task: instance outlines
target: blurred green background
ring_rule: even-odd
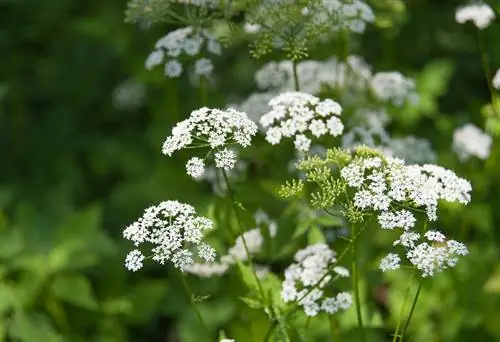
[[[173,28],[166,25],[133,25],[124,23],[125,0],[111,0],[100,2],[65,0],[0,0],[0,232],[0,341],[201,341],[196,319],[175,275],[163,267],[151,265],[137,274],[126,272],[122,261],[130,246],[120,237],[123,228],[137,218],[145,207],[162,200],[175,199],[188,202],[202,209],[213,197],[210,184],[197,184],[185,176],[184,158],[169,159],[161,154],[161,144],[173,125],[200,106],[198,89],[191,86],[188,79],[167,80],[160,70],[149,72],[144,69],[144,61],[156,40]],[[450,149],[453,130],[468,121],[484,128],[482,108],[490,99],[478,49],[476,29],[471,25],[457,25],[454,20],[454,10],[462,2],[437,0],[410,0],[405,9],[399,1],[370,1],[379,18],[378,27],[371,27],[351,45],[351,52],[362,56],[377,70],[396,70],[415,77],[425,100],[421,110],[401,112],[391,125],[391,132],[398,134],[410,133],[430,140],[439,157],[439,162],[472,181],[474,188],[472,204],[466,208],[445,207],[442,218],[445,229],[468,243],[471,253],[455,271],[437,279],[426,289],[429,294],[419,304],[421,314],[416,316],[412,339],[418,340],[420,329],[431,332],[427,341],[500,341],[500,264],[498,260],[500,205],[500,153],[496,143],[487,162],[475,160],[460,164]],[[266,61],[250,59],[245,41],[228,48],[216,62],[217,88],[208,90],[210,106],[222,106],[236,99],[243,99],[255,90],[252,74]],[[237,306],[225,297],[218,280],[200,281],[189,278],[197,292],[215,294],[213,298],[200,304],[202,312],[210,313],[213,329],[232,321],[233,331],[258,323],[262,317],[235,318]],[[483,33],[493,71],[500,67],[500,26],[497,21]],[[119,86],[130,80],[139,85],[130,96]],[[259,160],[260,168],[272,166],[272,156],[266,155]],[[311,59],[328,57],[335,51],[314,51]],[[394,287],[402,292],[406,282]]]

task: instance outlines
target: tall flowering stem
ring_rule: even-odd
[[[482,66],[483,66],[483,70],[485,74],[487,85],[490,93],[492,104],[492,108],[496,116],[500,119],[500,114],[498,113],[497,108],[496,102],[494,99],[494,95],[495,93],[492,86],[491,80],[492,74],[491,74],[489,57],[486,48],[482,34],[480,29],[477,30],[478,36],[478,43],[481,56]]]
[[[225,169],[222,169],[222,172],[225,183],[226,183],[228,195],[232,205],[233,209],[238,225],[239,233],[241,237],[243,245],[253,272],[260,293],[262,297],[262,301],[266,299],[266,295],[257,273],[256,267],[252,260],[252,256],[250,252],[244,235],[244,231],[242,227],[242,223],[239,216],[237,207],[232,188],[231,188],[229,180]]]
[[[416,271],[413,271],[409,280],[405,295],[405,297],[403,303],[402,303],[399,315],[396,325],[395,331],[393,335],[393,342],[402,341],[403,335],[403,334],[400,335],[399,333],[403,316],[408,302],[411,285],[415,272]]]
[[[212,334],[211,333],[211,332],[204,320],[199,309],[193,300],[193,296],[188,284],[185,278],[184,274],[180,273],[180,275],[181,281],[186,292],[189,298],[190,303],[192,306],[198,319],[203,327],[207,332],[208,335]]]
[[[297,68],[297,64],[298,64],[296,60],[293,60],[292,69],[293,69],[294,87],[295,91],[299,92],[300,90],[300,86],[298,76]]]
[[[401,337],[400,342],[404,339],[403,338],[409,327],[410,322],[412,318],[419,296],[420,293],[422,288],[423,283],[422,279],[421,279],[414,298],[412,304],[408,318],[406,322],[403,330],[401,334]]]
[[[355,300],[356,313],[357,317],[358,325],[361,329],[362,337],[362,341],[365,341],[365,337],[363,320],[361,310],[361,304],[359,288],[359,269],[357,261],[357,246],[356,238],[358,234],[356,224],[352,224],[351,230],[352,238],[351,236],[352,242],[351,246],[352,256],[352,277],[353,285]]]

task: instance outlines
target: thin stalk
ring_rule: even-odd
[[[404,313],[406,309],[406,306],[408,302],[411,285],[414,275],[414,270],[411,274],[411,276],[405,293],[405,297],[403,303],[402,303],[399,315],[396,325],[395,331],[393,335],[393,342],[401,341],[402,339],[402,333],[400,336],[399,333]]]
[[[208,104],[207,85],[207,81],[204,76],[200,76],[199,83],[200,97],[201,103],[204,107],[205,106]]]
[[[500,115],[497,111],[496,101],[494,99],[494,95],[495,93],[492,86],[491,75],[490,63],[489,58],[484,41],[482,34],[479,29],[477,30],[478,36],[478,44],[481,56],[482,65],[490,95],[492,103],[492,108],[496,116],[500,119]]]
[[[233,191],[230,184],[226,171],[222,168],[222,173],[226,184],[228,193],[238,225],[239,233],[242,239],[243,244],[248,260],[250,264],[256,280],[258,288],[263,300],[267,299],[266,298],[265,292],[263,288],[257,273],[255,265],[252,261],[252,257],[247,245],[246,241],[244,237],[244,231],[242,227],[242,223],[239,216],[238,211],[235,200]]]
[[[193,296],[183,274],[181,272],[180,276],[183,286],[189,298],[190,303],[192,306],[195,312],[198,319],[204,328],[207,332],[208,336],[210,336],[211,332],[210,330],[203,319],[201,313],[193,300]]]
[[[336,319],[334,315],[330,315],[329,318],[330,333],[332,342],[338,341],[339,340],[337,323]]]
[[[365,336],[363,320],[361,310],[361,306],[359,286],[359,271],[357,261],[357,244],[355,240],[351,245],[352,257],[352,277],[355,299],[356,313],[357,317],[358,325],[361,330],[362,341],[366,340]],[[352,237],[357,236],[356,224],[352,224]]]
[[[297,68],[297,61],[295,60],[293,60],[292,65],[293,70],[294,86],[295,91],[300,91],[300,87],[298,75]]]
[[[418,288],[412,303],[412,307],[411,307],[409,315],[402,332],[400,342],[403,340],[403,337],[407,331],[415,309],[422,287],[423,282],[420,280]]]

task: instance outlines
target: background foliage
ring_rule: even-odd
[[[0,341],[200,341],[205,338],[174,271],[153,265],[136,275],[125,271],[122,260],[128,247],[120,235],[124,226],[137,218],[146,206],[168,198],[189,202],[204,211],[224,212],[227,203],[213,194],[210,184],[197,184],[184,174],[185,157],[168,159],[160,153],[160,146],[173,124],[200,106],[198,89],[191,86],[188,79],[169,80],[160,72],[146,72],[143,64],[155,41],[173,27],[125,24],[124,19],[125,0],[94,2],[63,0],[2,0],[0,6],[0,151],[2,158],[0,170]],[[486,163],[475,160],[461,165],[450,149],[453,129],[470,121],[484,128],[482,109],[490,100],[477,45],[476,29],[471,25],[456,25],[453,14],[460,1],[370,1],[372,5],[378,16],[377,24],[349,45],[351,52],[362,56],[377,70],[396,70],[415,77],[423,101],[417,110],[401,111],[394,116],[391,131],[395,135],[409,133],[430,139],[442,165],[471,180],[474,187],[472,204],[464,210],[446,206],[441,217],[443,229],[468,243],[471,253],[458,267],[427,283],[409,337],[415,341],[500,341],[500,264],[498,260],[500,241],[497,224],[500,220],[500,155],[497,143]],[[242,286],[234,274],[229,281],[187,279],[198,295],[211,295],[198,303],[212,329],[228,325],[231,333],[245,341],[261,341],[266,327],[264,317],[242,304],[228,301],[225,292],[242,293]],[[253,74],[265,61],[251,59],[244,39],[227,49],[216,62],[217,88],[209,90],[209,105],[218,107],[243,98],[255,90]],[[281,216],[286,207],[269,200],[269,186],[279,180],[266,178],[274,164],[285,165],[293,154],[275,156],[266,151],[252,151],[247,183],[239,184],[238,197],[251,211],[262,207],[284,227],[296,225]],[[389,314],[397,310],[408,280],[395,275],[372,273],[363,284],[369,303],[366,308],[374,325],[393,325]],[[145,105],[126,109],[113,104],[113,93],[117,86],[130,78],[146,86]],[[493,69],[500,67],[500,26],[497,20],[484,34]],[[311,58],[322,59],[336,53],[334,44],[313,50]],[[323,340],[324,323],[311,327],[316,340]],[[347,313],[343,319],[353,326],[355,316]],[[266,60],[284,58],[272,54]],[[272,267],[282,270],[279,260]],[[347,331],[344,340],[356,332]]]

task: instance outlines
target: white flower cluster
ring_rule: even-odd
[[[243,147],[250,146],[252,137],[257,133],[258,129],[256,123],[249,119],[245,113],[232,109],[223,110],[204,107],[192,112],[189,118],[178,123],[173,129],[171,134],[164,143],[162,150],[165,155],[171,156],[176,151],[189,147],[209,147],[214,151],[215,167],[227,170],[233,169],[236,163],[236,156],[235,152],[227,148],[227,145],[235,143]],[[205,168],[205,163],[203,159],[197,157],[193,157],[186,163],[187,173],[194,178],[198,178],[203,175]]]
[[[416,86],[414,80],[404,77],[400,72],[379,72],[374,75],[370,81],[371,88],[374,94],[380,101],[389,102],[396,106],[402,106],[406,101],[413,105],[419,101],[419,96],[416,90]]]
[[[380,152],[387,157],[395,157],[404,159],[407,164],[412,164],[434,162],[437,157],[430,144],[427,140],[413,136],[399,137],[394,138],[390,137],[385,128],[390,121],[390,118],[383,109],[366,109],[362,108],[357,110],[347,123],[347,126],[352,128],[342,135],[342,148],[354,149],[360,146],[368,146]]]
[[[317,22],[322,22],[331,21],[333,25],[333,30],[338,31],[345,29],[355,33],[363,33],[367,25],[365,24],[374,22],[375,16],[370,6],[369,6],[364,2],[360,0],[345,1],[337,0],[323,0],[323,7],[316,18]]]
[[[471,156],[475,156],[483,160],[487,159],[489,157],[492,143],[492,138],[487,134],[473,124],[469,123],[457,129],[453,132],[453,149],[457,154],[460,160],[464,161],[468,160]]]
[[[183,271],[196,260],[192,250],[197,250],[198,257],[207,262],[215,261],[216,251],[209,245],[203,242],[204,233],[213,228],[213,224],[209,219],[197,216],[193,206],[175,201],[164,201],[155,206],[148,207],[139,219],[127,227],[123,232],[123,236],[134,243],[136,247],[144,243],[151,244],[152,259],[162,265],[169,261],[177,268]],[[136,271],[143,267],[144,255],[139,249],[135,249],[127,255],[125,263],[127,269]]]
[[[275,237],[277,232],[277,223],[269,218],[267,214],[259,210],[255,213],[254,218],[257,228],[251,229],[236,237],[234,245],[228,249],[228,253],[220,257],[220,263],[201,264],[193,264],[186,268],[187,272],[206,278],[215,275],[221,275],[225,273],[231,265],[232,265],[237,261],[245,261],[249,259],[249,256],[246,251],[243,241],[244,240],[248,249],[248,252],[252,255],[260,253],[265,239],[262,233],[262,229],[267,229],[268,233],[271,238]],[[265,271],[261,269],[261,273],[265,273]]]
[[[351,87],[364,89],[372,74],[371,69],[361,57],[355,55],[347,56],[346,62],[339,62],[335,57],[322,61],[307,60],[297,63],[297,74],[301,91],[314,95],[320,93],[322,87],[326,86],[334,88],[339,87]],[[293,66],[292,61],[286,60],[278,62],[269,62],[256,72],[255,79],[257,86],[260,90],[271,90],[275,92],[294,91]]]
[[[457,23],[462,24],[468,21],[472,21],[477,28],[483,29],[489,26],[491,22],[495,19],[495,13],[489,5],[482,3],[478,3],[476,4],[472,4],[458,8],[455,14],[455,19]]]
[[[325,293],[326,287],[334,278],[333,274],[337,277],[349,277],[349,271],[343,267],[337,266],[330,270],[328,269],[336,262],[336,253],[325,244],[320,243],[309,246],[297,252],[294,257],[295,263],[291,264],[285,271],[285,279],[282,284],[281,297],[285,303],[296,302],[303,307],[304,311],[307,316],[316,316],[321,310],[329,314],[333,314],[341,310],[347,310],[352,304],[352,296],[346,292],[341,292],[332,297],[328,297]]]
[[[422,237],[419,233],[408,231],[403,232],[399,239],[394,242],[394,245],[401,245],[405,250],[405,256],[413,266],[421,272],[422,277],[429,277],[448,268],[453,267],[457,264],[459,256],[464,256],[468,254],[468,249],[464,244],[454,240],[447,239],[445,235],[437,231],[430,230],[423,234],[426,241],[417,243]],[[380,261],[380,268],[383,272],[400,268],[401,259],[399,255],[394,253],[389,253]]]
[[[440,166],[428,164],[424,165],[405,165],[403,160],[395,158],[389,158],[385,161],[378,157],[372,157],[366,158],[356,157],[350,164],[341,169],[341,176],[351,188],[357,189],[354,195],[354,204],[358,209],[379,211],[379,222],[384,229],[398,228],[411,229],[416,221],[411,212],[404,210],[397,210],[393,209],[401,206],[401,202],[414,208],[425,207],[428,221],[437,221],[437,204],[441,200],[466,204],[470,201],[471,184],[467,180],[460,178],[453,172]]]
[[[206,29],[198,30],[190,26],[170,32],[155,43],[155,49],[148,57],[145,63],[146,69],[150,70],[156,66],[165,63],[164,68],[165,75],[172,78],[179,77],[182,73],[183,67],[178,58],[184,53],[189,56],[193,57],[201,54],[204,46],[209,53],[216,55],[220,55],[221,51],[221,47],[214,36]],[[200,76],[209,76],[213,70],[213,64],[209,59],[202,57],[196,60],[194,67],[194,74]]]
[[[336,102],[329,99],[322,101],[316,97],[305,93],[295,92],[287,92],[279,95],[271,100],[269,104],[272,110],[261,117],[260,122],[263,127],[266,131],[266,140],[273,145],[279,144],[282,138],[286,138],[295,137],[295,148],[300,151],[308,151],[311,144],[311,139],[304,134],[308,131],[317,138],[327,134],[336,137],[343,133],[344,126],[338,117],[342,112],[342,107]]]
[[[495,74],[492,80],[492,85],[494,89],[500,90],[500,69],[498,69]]]

